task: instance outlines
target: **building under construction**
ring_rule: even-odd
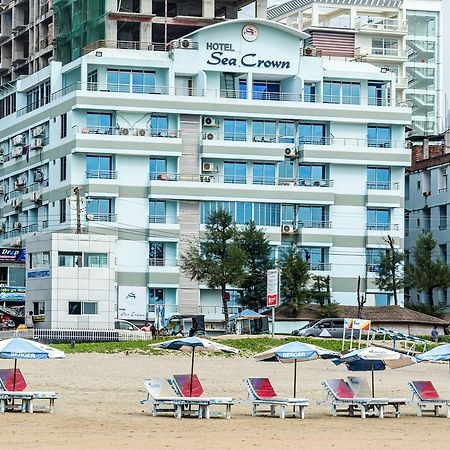
[[[249,0],[53,0],[3,0],[0,4],[0,86],[25,75],[31,74],[44,67],[53,59],[67,63],[96,47],[106,47],[150,49],[166,46],[171,41],[202,27],[228,19],[236,18],[239,10],[253,1]],[[256,0],[255,5],[255,17],[266,18],[267,0]]]

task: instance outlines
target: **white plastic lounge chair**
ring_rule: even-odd
[[[388,403],[388,398],[356,397],[349,385],[342,379],[330,379],[323,382],[322,383],[327,393],[327,399],[319,403],[329,403],[331,406],[331,412],[334,417],[340,412],[345,412],[352,416],[353,416],[356,410],[360,410],[361,418],[365,419],[367,415],[372,414],[378,415],[379,419],[384,417],[384,408]],[[344,408],[339,409],[339,406],[344,406]]]
[[[234,400],[230,397],[203,397],[204,390],[202,385],[196,374],[193,374],[192,379],[192,388],[190,383],[191,378],[190,373],[186,375],[173,375],[173,378],[167,380],[170,385],[178,396],[195,398],[208,402],[208,408],[205,408],[206,418],[210,418],[211,415],[218,416],[223,416],[227,419],[231,419],[231,408],[234,404]],[[211,406],[225,406],[225,412],[211,411]]]
[[[250,377],[243,380],[248,392],[248,396],[252,404],[252,416],[256,416],[258,412],[269,412],[271,416],[275,416],[276,412],[276,407],[279,407],[279,417],[284,419],[288,415],[304,419],[305,415],[305,408],[309,405],[309,401],[304,398],[282,398],[278,397],[269,379],[268,378]],[[293,409],[292,413],[287,414],[286,410],[288,406],[292,407]],[[259,407],[270,406],[270,410],[256,409]]]
[[[349,386],[353,391],[355,396],[359,398],[372,398],[372,392],[366,378],[364,377],[357,377],[351,376],[346,379]],[[394,412],[395,417],[400,417],[400,405],[406,405],[408,402],[406,398],[387,398],[388,402],[388,406],[393,406],[395,411]]]
[[[180,419],[184,416],[189,415],[195,415],[199,418],[207,417],[209,405],[208,401],[202,399],[174,396],[160,396],[163,383],[163,380],[157,379],[144,379],[144,385],[147,391],[147,398],[141,401],[141,404],[151,403],[151,413],[155,418],[160,413],[164,413],[168,412],[173,414],[176,418]],[[193,406],[198,408],[192,409]]]
[[[423,416],[423,413],[430,412],[437,416],[439,415],[439,410],[442,406],[446,406],[446,417],[450,419],[450,400],[441,398],[431,381],[411,381],[407,383],[412,392],[412,403],[417,405],[417,416]],[[427,409],[427,407],[431,407],[431,409]]]

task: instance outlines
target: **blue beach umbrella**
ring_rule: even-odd
[[[14,359],[14,373],[13,390],[15,389],[16,379],[17,359],[57,359],[64,358],[65,354],[61,351],[40,343],[33,341],[17,337],[0,341],[0,358],[9,359]]]
[[[207,339],[195,337],[187,337],[185,338],[178,338],[150,345],[152,346],[149,347],[173,350],[190,351],[192,352],[191,360],[190,387],[190,396],[192,396],[192,381],[194,365],[195,351],[205,351],[233,353],[239,353],[239,350]]]
[[[294,363],[293,396],[296,397],[297,362],[301,362],[310,361],[318,359],[330,359],[338,357],[339,353],[332,351],[310,344],[304,343],[299,341],[295,341],[268,350],[255,356],[256,361],[290,363]]]

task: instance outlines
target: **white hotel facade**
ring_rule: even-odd
[[[221,329],[223,318],[220,293],[190,280],[178,269],[177,260],[189,239],[201,236],[209,212],[218,206],[229,210],[238,225],[253,220],[264,228],[276,255],[292,243],[302,248],[314,274],[330,275],[333,300],[343,304],[356,304],[357,277],[370,305],[389,304],[390,294],[378,290],[374,284],[377,261],[386,246],[383,238],[391,234],[398,248],[403,248],[404,168],[409,165],[410,153],[404,143],[405,126],[410,124],[411,109],[396,105],[395,83],[389,74],[367,63],[323,60],[302,50],[305,33],[262,19],[238,20],[208,26],[172,43],[170,51],[98,49],[66,65],[57,63],[3,88],[2,97],[15,96],[15,110],[0,121],[0,181],[3,191],[0,202],[2,222],[1,246],[24,246],[27,250],[27,308],[44,315],[46,326],[108,326],[117,316],[141,321],[154,319],[155,304],[164,304],[166,318],[174,314],[204,314],[208,328]],[[239,290],[230,287],[230,310],[238,308]],[[83,235],[72,235],[77,226],[78,205]]]

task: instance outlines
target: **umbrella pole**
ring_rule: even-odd
[[[195,347],[192,347],[192,351],[191,366],[190,383],[190,397],[192,397],[192,389],[193,379],[192,381],[193,375],[194,361]]]
[[[296,398],[296,387],[297,369],[297,359],[294,359],[294,382],[293,393],[293,397]],[[296,410],[295,406],[293,406],[293,411],[295,417],[295,410]]]
[[[372,395],[373,399],[375,397],[374,382],[374,367],[372,362],[372,374],[371,372],[372,378]]]
[[[15,359],[14,366],[13,383],[13,391],[15,391],[16,383],[16,375],[17,363],[17,359]]]

